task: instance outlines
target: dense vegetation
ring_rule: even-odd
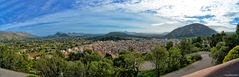
[[[226,33],[222,32],[218,34],[216,34],[209,38],[209,41],[211,48],[212,46],[211,51],[211,55],[214,59],[216,64],[219,64],[236,58],[239,58],[235,56],[239,54],[237,52],[238,47],[235,46],[239,45],[239,25],[238,23],[236,33],[228,34],[224,34]]]
[[[239,46],[234,47],[232,50],[229,51],[229,52],[225,57],[223,61],[224,62],[226,62],[234,59],[239,58]]]
[[[205,47],[200,45],[202,40],[194,39],[186,39],[181,42],[177,44],[170,42],[165,46],[159,46],[155,48],[152,52],[143,53],[139,53],[134,51],[121,51],[120,53],[112,55],[107,53],[103,54],[99,52],[90,50],[85,50],[82,52],[70,53],[68,57],[65,57],[61,50],[64,50],[82,45],[91,43],[93,41],[86,40],[79,37],[74,37],[54,38],[49,38],[30,39],[20,40],[2,40],[0,44],[0,67],[18,71],[24,72],[35,75],[39,75],[45,77],[88,77],[93,77],[97,76],[104,77],[110,77],[114,76],[123,77],[144,77],[151,76],[155,77],[161,75],[174,71],[194,62],[201,58],[197,55],[198,56],[185,55],[195,52],[199,51],[199,47]],[[140,68],[140,65],[146,61],[150,61],[155,64],[155,70],[145,70]],[[199,46],[195,43],[200,43]]]
[[[87,44],[91,41],[87,41],[80,38],[60,38],[58,39],[35,39],[17,40],[1,40],[0,45],[0,59],[1,67],[18,71],[26,72],[30,73],[34,73],[36,72],[35,67],[35,63],[37,59],[38,58],[42,56],[55,54],[59,56],[59,57],[63,57],[63,54],[59,51],[64,50],[73,47],[78,46],[83,44]]]

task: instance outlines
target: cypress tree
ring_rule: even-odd
[[[236,29],[236,34],[239,35],[239,24],[238,22]]]

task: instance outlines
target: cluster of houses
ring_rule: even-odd
[[[149,52],[156,47],[160,45],[166,45],[168,41],[173,41],[175,44],[180,42],[179,40],[175,39],[153,39],[147,40],[143,39],[145,40],[128,40],[112,41],[97,41],[87,45],[83,45],[78,47],[70,48],[66,50],[62,50],[62,54],[63,52],[66,58],[69,54],[70,53],[79,53],[84,51],[85,50],[90,50],[99,52],[103,53],[107,53],[111,54],[116,53],[123,51],[127,51],[144,52]]]

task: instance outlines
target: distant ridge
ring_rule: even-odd
[[[37,37],[29,33],[23,32],[8,32],[0,31],[0,40],[13,40],[14,39],[19,40],[27,38],[30,38]]]
[[[192,24],[190,24],[183,27],[178,28],[174,30],[165,36],[167,38],[176,38],[187,37],[191,37],[206,36],[212,36],[210,35],[218,33],[214,30],[210,28],[209,27],[202,24],[196,23]]]
[[[53,35],[46,36],[46,38],[61,38],[74,37],[93,37],[103,35],[101,34],[94,34],[80,33],[66,33],[62,32],[58,32]]]
[[[124,37],[131,36],[129,34],[122,32],[110,32],[107,34],[105,34],[105,36],[118,37]]]

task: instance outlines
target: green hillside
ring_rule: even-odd
[[[18,40],[22,39],[36,37],[32,35],[32,34],[24,32],[2,32],[4,31],[0,32],[0,40],[7,40],[20,39]]]

